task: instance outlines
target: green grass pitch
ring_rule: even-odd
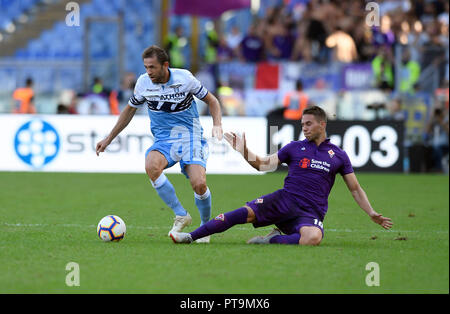
[[[255,229],[249,224],[236,226],[226,232],[212,236],[211,244],[174,245],[167,234],[172,224],[173,214],[158,197],[145,174],[12,173],[2,171],[0,178],[0,293],[214,293],[286,294],[309,293],[449,293],[449,177],[440,175],[356,174],[376,210],[394,220],[392,231],[386,231],[372,222],[353,200],[342,179],[338,176],[329,200],[329,209],[324,222],[325,237],[319,247],[309,247],[278,245],[247,245],[246,240],[253,236],[270,232],[270,227]],[[230,175],[208,175],[207,180],[213,196],[213,216],[241,207],[245,202],[282,187],[285,173],[273,173],[260,176]],[[123,218],[127,225],[127,233],[123,241],[116,243],[103,243],[96,235],[96,223],[107,214],[114,214]],[[187,231],[193,231],[199,225],[199,216],[189,182],[181,175],[168,175],[176,189],[179,199],[192,215],[194,224]],[[65,268],[70,261],[79,264],[80,278],[79,286],[66,286],[66,277],[71,272]],[[379,286],[368,286],[365,279],[370,273],[365,266],[372,261],[379,265]]]

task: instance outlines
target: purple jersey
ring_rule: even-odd
[[[281,163],[286,163],[288,166],[288,174],[285,180],[283,189],[293,195],[297,199],[299,207],[306,211],[323,220],[328,208],[328,197],[335,181],[335,177],[337,173],[344,175],[354,172],[351,163],[346,153],[336,145],[330,143],[329,138],[318,146],[313,142],[306,139],[302,141],[293,141],[282,148],[278,153],[278,157]]]
[[[263,59],[264,47],[264,43],[263,41],[260,37],[256,36],[248,35],[242,40],[241,45],[242,55],[247,62],[258,62],[262,60]]]

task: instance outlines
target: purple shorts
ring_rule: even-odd
[[[317,217],[304,211],[302,211],[297,202],[289,193],[282,189],[280,189],[270,194],[264,195],[246,204],[248,206],[254,211],[256,218],[256,222],[252,224],[256,228],[274,224],[278,228],[285,234],[299,233],[301,227],[306,226],[314,226],[320,229],[323,237],[324,234],[322,221]]]

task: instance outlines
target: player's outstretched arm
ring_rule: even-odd
[[[104,152],[106,148],[114,139],[129,123],[133,117],[137,109],[128,105],[123,109],[123,110],[120,115],[116,124],[113,128],[110,133],[106,138],[96,144],[96,153],[98,157],[100,152]]]
[[[380,225],[385,229],[389,229],[392,227],[393,223],[391,219],[387,217],[382,216],[382,214],[377,213],[372,207],[369,201],[365,192],[360,185],[354,173],[350,173],[343,176],[345,182],[353,197],[357,203],[360,207],[362,209],[368,214],[372,221]]]
[[[242,137],[233,132],[228,132],[224,134],[225,138],[234,149],[239,152],[250,165],[254,168],[259,171],[264,171],[268,172],[275,171],[280,163],[277,153],[267,156],[262,157],[257,155],[249,150],[246,143],[245,133],[243,133]]]
[[[221,141],[223,137],[222,122],[221,123],[222,116],[220,104],[218,100],[214,95],[209,92],[208,93],[202,100],[203,101],[208,105],[210,113],[213,119],[213,123],[212,136],[216,138],[220,141]]]

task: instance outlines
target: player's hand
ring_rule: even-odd
[[[373,220],[372,221],[380,225],[384,228],[386,229],[390,229],[392,227],[393,223],[391,219],[387,217],[382,216],[382,214],[375,213],[369,217]]]
[[[100,153],[105,151],[106,147],[111,143],[106,139],[108,138],[106,138],[101,141],[97,143],[96,148],[96,153],[98,157]]]
[[[218,140],[221,141],[223,138],[223,133],[222,126],[220,125],[214,125],[212,129],[212,136]]]
[[[242,137],[233,132],[228,132],[224,134],[224,136],[225,138],[232,147],[235,150],[239,152],[243,155],[244,155],[244,151],[246,146],[246,142],[245,133],[242,134]]]

